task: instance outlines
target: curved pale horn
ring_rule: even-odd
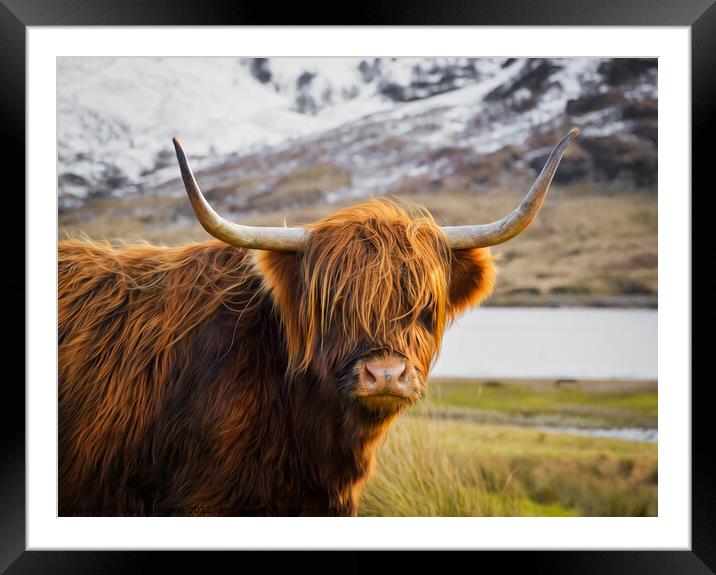
[[[183,181],[193,209],[199,221],[206,231],[214,237],[234,246],[248,248],[290,252],[300,250],[307,236],[307,231],[302,228],[274,227],[253,227],[236,224],[221,217],[213,210],[204,197],[189,166],[184,152],[178,139],[173,137],[173,142],[175,147]]]
[[[550,155],[544,167],[529,192],[518,207],[508,215],[497,221],[488,224],[442,227],[448,241],[449,246],[454,249],[462,249],[491,246],[505,242],[516,236],[529,226],[539,211],[549,189],[550,184],[565,151],[568,146],[580,133],[579,129],[575,128],[570,131],[568,135],[562,138]]]

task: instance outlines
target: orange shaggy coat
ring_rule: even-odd
[[[396,350],[411,360],[424,380],[438,352],[444,327],[467,307],[477,304],[493,290],[494,268],[488,249],[450,251],[440,229],[424,209],[378,200],[336,214],[312,226],[308,245],[299,253],[253,252],[214,241],[172,248],[145,245],[114,248],[107,244],[73,240],[59,242],[59,506],[61,515],[356,515],[360,492],[374,464],[376,449],[395,415],[370,418],[337,391],[337,374],[371,345]]]

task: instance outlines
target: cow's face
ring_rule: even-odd
[[[259,255],[259,264],[283,319],[292,367],[295,371],[310,372],[319,379],[324,392],[333,393],[373,415],[393,414],[424,396],[427,373],[438,352],[445,326],[468,306],[476,304],[491,292],[494,280],[492,259],[487,249],[450,250],[443,233],[426,210],[381,200],[345,209],[314,225],[304,249],[296,254],[264,252]]]

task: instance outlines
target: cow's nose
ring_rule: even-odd
[[[365,366],[367,383],[374,385],[377,389],[384,388],[388,389],[394,386],[405,383],[407,378],[405,361],[395,358],[383,358],[366,361]]]

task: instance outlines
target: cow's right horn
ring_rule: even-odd
[[[213,210],[204,197],[189,166],[184,152],[178,139],[173,137],[173,142],[175,147],[183,181],[193,209],[199,221],[206,231],[214,237],[234,246],[247,248],[291,252],[300,250],[308,234],[307,230],[300,228],[276,227],[255,227],[236,224],[220,216]]]
[[[518,207],[500,220],[488,224],[442,227],[450,247],[454,249],[464,249],[490,246],[502,243],[514,237],[523,231],[534,220],[542,205],[556,170],[567,147],[580,133],[579,128],[573,128],[554,148],[540,174],[530,190]]]

